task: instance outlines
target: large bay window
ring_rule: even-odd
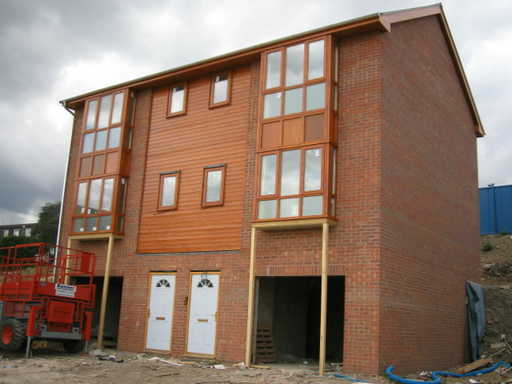
[[[324,169],[327,163],[326,153],[328,146],[321,146],[317,147],[310,147],[288,150],[272,153],[266,153],[259,156],[259,175],[260,173],[257,208],[257,220],[269,219],[320,216],[328,215],[324,207],[327,190],[324,186],[325,173]]]
[[[113,221],[112,217],[114,208],[114,194],[116,182],[119,183],[119,200],[122,208],[117,210],[119,215],[124,215],[124,205],[126,185],[126,178],[117,179],[113,177],[107,178],[101,178],[84,181],[80,181],[78,184],[73,223],[73,232],[86,232],[111,231]]]
[[[333,40],[329,37],[316,38],[269,50],[262,55],[262,82],[260,119],[257,148],[258,154],[257,193],[255,215],[255,221],[286,220],[300,218],[335,217],[335,168],[336,155],[334,130],[336,114],[333,108],[335,86],[333,64],[326,58],[331,58],[333,53]]]
[[[133,121],[124,117],[133,110],[134,98],[128,98],[128,91],[117,91],[112,93],[89,99],[85,104],[84,121],[81,134],[80,156],[78,165],[77,184],[73,216],[72,233],[122,232],[124,224],[124,201],[126,193],[127,175],[126,159],[129,159],[129,153],[130,149],[127,144],[127,136],[123,133],[126,127],[129,131],[132,127]]]

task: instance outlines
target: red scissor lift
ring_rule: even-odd
[[[32,243],[0,248],[0,299],[3,303],[0,325],[0,348],[16,352],[25,346],[28,358],[32,339],[54,339],[62,341],[66,352],[78,352],[82,350],[85,342],[90,340],[95,298],[95,287],[93,280],[96,259],[94,254],[44,243]]]

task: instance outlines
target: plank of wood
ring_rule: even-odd
[[[464,374],[493,363],[493,359],[491,358],[485,358],[483,359],[477,360],[469,364],[457,369],[457,373]]]

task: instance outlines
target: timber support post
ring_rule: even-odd
[[[327,307],[328,283],[328,252],[329,230],[329,223],[322,223],[322,243],[321,266],[321,303],[320,326],[320,334],[319,367],[319,375],[323,376],[325,372],[326,337]]]
[[[97,340],[97,349],[103,349],[104,330],[106,309],[108,297],[109,284],[110,272],[110,267],[112,255],[114,240],[114,235],[110,234],[108,238],[108,243],[104,275],[102,295],[100,310],[98,331]]]
[[[254,306],[255,274],[255,262],[256,240],[256,228],[252,226],[251,231],[250,256],[249,281],[248,304],[247,326],[246,341],[245,361],[245,365],[248,367],[252,364],[252,352],[254,320]]]

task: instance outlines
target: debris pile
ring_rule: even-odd
[[[503,285],[498,287],[485,287],[486,317],[486,327],[485,334],[482,345],[482,352],[484,356],[507,361],[512,361],[512,320],[512,286]]]
[[[508,278],[512,277],[512,260],[506,260],[504,261],[482,265],[482,272],[483,278],[499,279]]]

